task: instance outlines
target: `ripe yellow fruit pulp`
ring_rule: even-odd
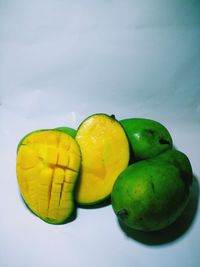
[[[80,166],[81,156],[79,147],[76,141],[72,137],[65,133],[54,130],[45,130],[33,132],[25,137],[18,148],[16,172],[17,170],[17,178],[21,193],[26,203],[35,214],[45,221],[50,223],[57,224],[64,222],[70,217],[74,209],[74,200],[73,193]]]
[[[89,205],[98,203],[110,195],[114,183],[119,174],[128,166],[129,158],[129,144],[125,133],[122,127],[114,117],[103,114],[95,114],[84,120],[77,130],[76,139],[80,147],[82,156],[80,175],[76,192],[76,199],[79,204],[84,205]]]

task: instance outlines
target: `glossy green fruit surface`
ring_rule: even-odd
[[[70,135],[71,137],[75,138],[76,134],[76,130],[72,128],[68,127],[59,127],[54,129],[65,133]]]
[[[130,145],[132,150],[134,161],[150,158],[154,157],[167,150],[172,148],[172,139],[170,134],[166,127],[160,123],[156,121],[148,119],[142,118],[132,118],[126,119],[120,121],[120,122],[124,129],[128,137]]]
[[[165,152],[161,155],[152,159],[144,160],[131,165],[120,174],[114,185],[111,197],[112,202],[112,206],[119,220],[126,225],[136,230],[151,231],[162,229],[174,222],[180,215],[188,202],[192,180],[192,169],[189,161],[186,155],[176,150],[171,150],[171,152]]]

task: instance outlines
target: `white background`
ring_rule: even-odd
[[[200,1],[170,0],[95,1],[33,0],[0,0],[0,160],[1,164],[0,187],[0,267],[50,267],[59,266],[80,267],[84,266],[91,267],[161,267],[196,267],[200,266],[200,218],[198,202],[200,175],[200,156],[199,152],[200,124]],[[111,205],[96,209],[77,209],[77,217],[73,222],[59,226],[49,225],[30,213],[23,203],[18,188],[15,171],[16,147],[22,136],[35,129],[52,128],[65,125],[76,128],[85,117],[98,112],[115,114],[118,119],[129,117],[144,117],[158,120],[168,128],[178,149],[186,153],[190,159],[195,176],[191,199],[182,217],[170,228],[155,234],[129,233],[121,228],[112,210]]]

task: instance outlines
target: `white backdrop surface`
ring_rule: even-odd
[[[200,1],[172,0],[93,1],[35,0],[0,0],[0,160],[1,164],[0,191],[0,267],[55,267],[78,267],[82,266],[93,267],[161,267],[196,267],[200,266],[200,237],[199,233],[200,225],[199,203],[200,161],[199,145],[200,131]],[[155,234],[128,233],[120,227],[110,205],[96,209],[77,209],[77,218],[69,224],[56,226],[47,224],[29,212],[21,200],[16,179],[15,168],[16,148],[21,136],[35,129],[52,128],[65,125],[76,128],[85,117],[98,112],[113,114],[119,119],[130,117],[144,117],[158,120],[166,126],[172,135],[175,146],[187,154],[191,161],[195,177],[191,199],[182,217],[170,228]]]

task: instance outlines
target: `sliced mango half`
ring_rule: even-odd
[[[23,138],[18,149],[16,167],[17,177],[20,190],[23,198],[28,206],[35,214],[48,223],[59,224],[68,220],[74,211],[74,189],[80,167],[81,155],[79,147],[76,141],[69,135],[61,131],[51,130],[34,131],[24,138]]]
[[[122,127],[114,117],[103,114],[95,114],[84,120],[77,130],[76,138],[75,138],[79,145],[81,150],[82,158],[80,174],[76,190],[76,202],[82,205],[89,205],[99,203],[110,195],[115,181],[119,174],[128,166],[129,160],[129,144],[125,133]]]

